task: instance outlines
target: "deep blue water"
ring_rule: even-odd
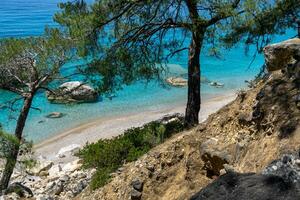
[[[39,141],[70,128],[97,118],[127,114],[140,111],[151,110],[155,110],[169,106],[175,105],[186,101],[186,88],[162,88],[157,82],[153,81],[146,86],[140,82],[133,85],[124,87],[124,90],[119,91],[116,97],[112,101],[104,97],[103,100],[92,104],[84,104],[68,106],[64,105],[55,105],[49,104],[43,93],[39,94],[34,101],[34,106],[40,108],[42,111],[32,110],[25,131],[26,137],[35,141]],[[45,25],[56,26],[52,19],[53,14],[58,11],[57,4],[61,0],[1,0],[0,13],[0,38],[9,37],[15,37],[34,36],[42,34]],[[213,81],[217,81],[225,84],[225,88],[215,88],[208,85],[202,85],[202,98],[207,99],[217,95],[235,91],[245,86],[244,81],[253,78],[263,63],[263,56],[258,56],[250,68],[247,68],[252,58],[245,56],[242,46],[230,50],[223,50],[223,60],[208,56],[205,52],[201,55],[202,75]],[[12,132],[14,128],[16,114],[6,111],[0,110],[0,122],[8,132]],[[186,72],[187,54],[182,54],[179,58],[173,59],[170,65],[171,72],[178,74]],[[45,115],[55,111],[67,113],[66,117],[56,120],[45,119]],[[13,95],[6,92],[0,92],[0,103],[13,98]],[[287,35],[278,37],[277,40],[281,40],[289,38],[294,35],[291,33]],[[38,122],[43,121],[43,123]]]

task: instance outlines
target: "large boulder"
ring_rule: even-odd
[[[59,86],[58,89],[53,92],[47,92],[46,94],[49,101],[53,103],[78,103],[89,102],[93,102],[97,101],[98,95],[98,94],[95,90],[95,89],[90,86],[79,81],[70,81],[72,82],[67,82]]]
[[[300,39],[296,38],[292,39],[282,42],[266,46],[263,50],[264,52],[266,64],[268,71],[274,71],[285,68],[288,64],[295,62],[295,60],[300,60]]]
[[[272,162],[269,166],[265,168],[261,174],[248,173],[244,174],[234,172],[230,172],[220,177],[212,183],[191,197],[191,200],[221,200],[225,199],[236,200],[268,200],[272,199],[277,200],[293,200],[300,199],[300,159],[299,155],[285,155],[280,159]]]
[[[27,170],[27,173],[31,175],[35,175],[38,176],[42,173],[48,172],[48,170],[55,164],[51,161],[46,160],[42,160],[40,161],[31,169]]]
[[[233,172],[224,175],[190,198],[190,200],[272,200],[293,200],[300,199],[300,190],[299,186],[296,186],[296,183],[292,183],[286,182],[280,177],[272,175],[261,175],[252,173],[246,174],[241,174]]]

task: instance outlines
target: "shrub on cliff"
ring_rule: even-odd
[[[160,122],[152,122],[145,125],[143,127],[133,128],[126,130],[123,135],[110,139],[104,139],[100,140],[96,143],[88,144],[80,151],[78,155],[83,161],[83,168],[96,168],[97,171],[93,178],[90,186],[94,189],[98,188],[104,185],[108,182],[110,178],[110,174],[117,170],[123,163],[134,161],[146,153],[152,148],[161,143],[167,138],[183,130],[183,124],[181,120],[177,119],[176,120],[169,122],[165,124]]]

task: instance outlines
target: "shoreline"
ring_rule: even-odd
[[[57,134],[49,138],[34,145],[33,149],[37,157],[43,157],[54,162],[65,163],[75,160],[76,158],[70,155],[63,158],[59,158],[56,156],[59,150],[70,145],[78,145],[82,147],[87,143],[97,142],[100,139],[108,139],[122,134],[128,128],[141,126],[149,122],[159,119],[168,114],[179,113],[184,113],[185,108],[185,104],[180,103],[177,105],[173,105],[172,107],[164,109],[145,111],[127,115],[125,114],[117,116],[100,118]],[[220,95],[204,100],[201,106],[201,110],[199,116],[199,121],[202,122],[206,120],[209,115],[215,112],[236,98],[236,94],[233,92],[228,94]]]

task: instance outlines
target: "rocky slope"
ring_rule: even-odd
[[[135,162],[126,164],[115,173],[110,183],[102,188],[95,191],[86,190],[75,199],[99,199],[108,200],[141,199],[180,200],[188,199],[193,195],[223,174],[227,176],[238,173],[260,173],[274,160],[284,154],[296,152],[300,149],[300,64],[297,52],[300,43],[297,39],[266,48],[267,63],[280,63],[281,67],[274,67],[277,71],[272,72],[263,80],[256,83],[255,87],[246,92],[240,91],[237,99],[214,114],[196,128],[176,135],[163,144],[154,149]],[[263,180],[253,175],[258,182]],[[287,43],[293,44],[292,50]],[[283,56],[284,53],[288,53],[289,57]],[[282,57],[285,61],[279,61]],[[241,179],[247,175],[241,175]],[[269,65],[268,69],[273,69]],[[296,43],[298,47],[294,48]]]

